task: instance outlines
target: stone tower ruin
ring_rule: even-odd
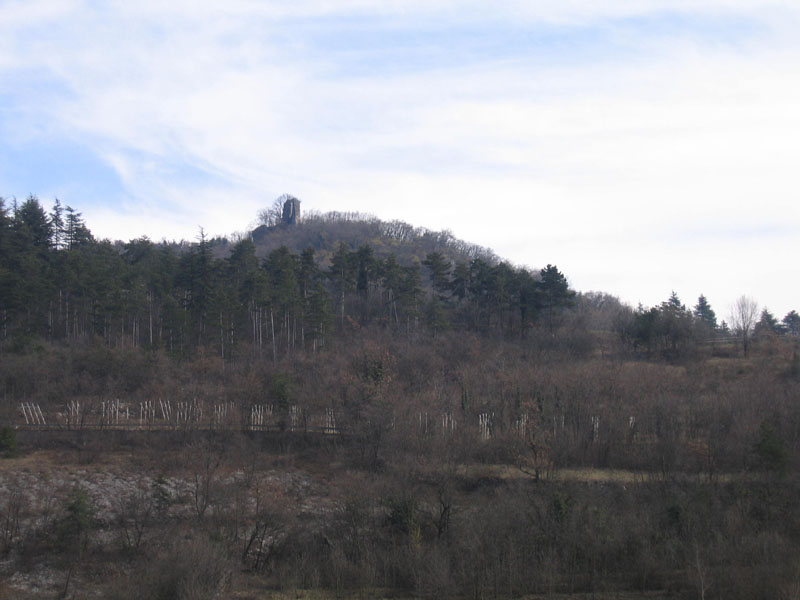
[[[282,221],[284,224],[293,225],[300,220],[300,205],[301,201],[297,198],[287,194],[285,197],[285,201],[283,205],[282,217]]]

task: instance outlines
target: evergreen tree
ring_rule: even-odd
[[[686,311],[686,307],[680,300],[676,292],[673,290],[668,300],[662,303],[662,308],[666,310],[671,310],[683,312]]]
[[[305,346],[307,339],[314,350],[323,345],[329,329],[331,320],[330,307],[331,300],[323,284],[323,275],[315,260],[313,248],[308,247],[301,254],[298,273],[298,280],[299,292],[302,299],[303,325],[301,337]]]
[[[388,317],[390,321],[398,322],[399,318],[397,308],[397,298],[401,291],[402,283],[402,269],[396,260],[395,254],[391,254],[379,264],[379,274],[383,289],[385,290],[387,297],[385,304],[388,310]]]
[[[453,297],[457,298],[459,301],[463,301],[468,295],[470,275],[468,263],[460,262],[455,265],[453,272],[453,276],[448,289]]]
[[[64,243],[68,249],[74,248],[88,244],[94,240],[82,217],[81,213],[75,211],[70,205],[66,207],[67,216],[65,222],[65,234]]]
[[[282,246],[269,254],[265,262],[265,266],[269,279],[271,295],[271,305],[275,311],[275,314],[280,316],[280,323],[274,323],[282,334],[281,336],[285,341],[288,350],[296,338],[296,321],[300,307],[300,297],[298,292],[297,275],[297,257],[290,252],[286,246]]]
[[[11,252],[12,222],[4,198],[0,197],[0,339],[4,339],[11,316],[10,311],[13,292],[17,284],[17,275],[11,270],[12,264]]]
[[[786,332],[791,335],[796,336],[800,335],[800,315],[795,310],[791,310],[790,312],[786,314],[782,320],[782,323],[784,327]]]
[[[428,268],[432,287],[435,293],[439,298],[443,298],[450,287],[449,273],[451,266],[449,261],[445,258],[443,254],[437,251],[428,253],[422,264]]]
[[[685,305],[681,302],[676,292],[672,291],[670,297],[660,305],[656,328],[657,334],[660,338],[660,348],[665,357],[672,359],[679,358],[685,354],[688,348],[688,344],[693,341],[693,315],[687,310]]]
[[[526,329],[537,320],[539,312],[542,307],[541,296],[537,281],[532,273],[523,268],[517,275],[517,284],[519,292],[519,311],[521,332],[524,337]]]
[[[507,262],[502,262],[492,268],[492,279],[491,277],[492,288],[490,292],[490,299],[492,310],[497,314],[497,324],[501,331],[505,330],[511,307],[517,298],[517,286],[516,275],[512,267]]]
[[[726,321],[724,320],[723,320],[720,325],[720,335],[725,338],[725,337],[729,337],[731,335],[731,331]]]
[[[402,268],[399,288],[397,290],[397,300],[406,316],[406,322],[407,332],[410,331],[413,322],[415,328],[419,316],[421,300],[423,295],[421,271],[419,263],[415,263],[407,267]]]
[[[52,234],[53,244],[56,249],[61,249],[65,247],[66,224],[63,216],[64,210],[58,198],[55,198],[53,207],[50,214],[50,219],[52,230]]]
[[[356,276],[356,290],[361,297],[367,299],[369,295],[370,289],[374,284],[377,276],[377,263],[375,259],[373,249],[367,245],[362,245],[356,252],[354,257]]]
[[[14,216],[17,229],[20,234],[24,236],[29,243],[42,253],[52,246],[52,236],[53,232],[50,220],[36,196],[30,195],[17,210]]]
[[[473,326],[479,326],[487,330],[491,327],[491,298],[496,295],[496,274],[490,265],[485,261],[479,258],[475,258],[470,262],[468,294],[472,315]]]
[[[341,242],[337,247],[336,251],[331,258],[331,265],[328,272],[328,277],[332,283],[339,299],[341,319],[341,326],[344,327],[345,311],[345,302],[347,293],[353,289],[355,284],[356,276],[354,265],[355,261],[353,255],[349,250],[345,243]]]
[[[434,334],[440,332],[449,328],[449,322],[446,311],[440,298],[436,295],[432,295],[425,307],[425,322],[427,326]]]
[[[711,330],[717,330],[717,321],[715,313],[708,302],[705,296],[701,294],[698,299],[696,306],[694,308],[694,315],[699,321]]]
[[[780,332],[778,321],[770,311],[766,307],[762,309],[759,320],[755,323],[754,335],[775,334]]]
[[[574,302],[575,292],[569,289],[568,283],[566,277],[558,270],[556,266],[549,264],[540,271],[540,281],[537,287],[540,293],[540,302],[547,324],[551,329],[556,323],[557,316],[561,314],[566,308],[573,306]]]
[[[179,301],[190,320],[184,324],[188,326],[198,346],[204,340],[212,297],[214,271],[212,258],[208,240],[203,228],[200,228],[196,243],[190,247],[189,251],[182,255],[178,267],[176,282],[182,292]]]

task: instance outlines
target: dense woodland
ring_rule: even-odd
[[[800,443],[800,317],[794,310],[780,320],[745,297],[726,320],[719,319],[704,295],[688,308],[674,293],[658,306],[632,308],[601,292],[576,293],[553,264],[534,270],[511,265],[486,250],[441,234],[357,215],[310,215],[294,226],[283,225],[267,211],[262,226],[232,239],[207,239],[202,230],[192,243],[96,240],[78,212],[57,202],[49,211],[32,197],[0,205],[0,415],[8,426],[1,431],[0,506],[3,591],[19,594],[19,573],[53,572],[50,592],[24,588],[31,598],[92,591],[118,598],[267,597],[276,590],[419,597],[505,597],[624,593],[692,598],[794,598],[800,589],[800,510],[796,505]],[[22,425],[19,402],[36,402],[54,424],[69,402],[80,402],[95,417],[110,398],[134,407],[153,399],[231,405],[242,414],[241,426],[216,431],[187,423],[168,431],[90,430],[73,423],[46,431]],[[276,427],[259,432],[246,428],[250,407],[269,404]],[[319,435],[304,425],[335,413],[338,433]],[[289,425],[289,414],[302,415],[299,426]]]

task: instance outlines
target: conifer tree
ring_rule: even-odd
[[[697,303],[694,308],[694,316],[703,324],[712,330],[717,330],[717,322],[716,315],[714,311],[703,294],[698,297]]]
[[[425,259],[421,263],[428,268],[432,287],[435,293],[440,299],[445,297],[446,293],[450,287],[449,272],[451,267],[450,263],[441,252],[436,251],[427,254]]]
[[[800,315],[795,310],[791,310],[790,312],[786,314],[782,320],[782,322],[787,333],[791,335],[796,336],[800,335]]]

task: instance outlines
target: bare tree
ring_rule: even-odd
[[[730,321],[735,334],[741,338],[742,342],[744,355],[748,355],[750,337],[754,328],[759,313],[757,302],[749,296],[743,295],[736,300],[731,309]]]
[[[258,221],[262,224],[270,227],[278,225],[282,222],[283,216],[283,206],[286,198],[282,196],[275,199],[270,207],[262,209],[258,214]]]

